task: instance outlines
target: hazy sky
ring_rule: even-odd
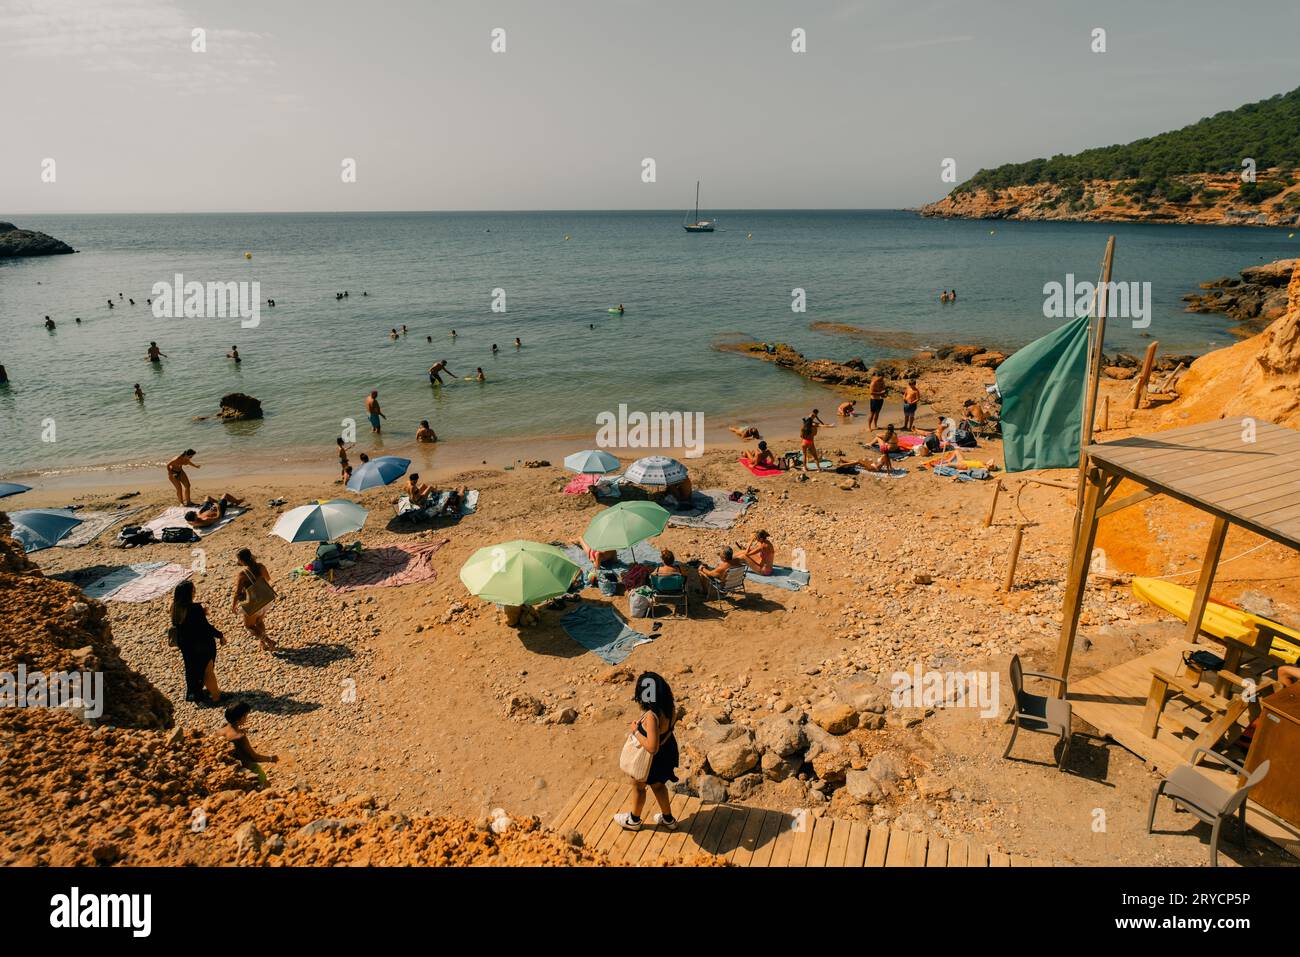
[[[1120,142],[1169,129],[1297,86],[1300,7],[1294,0],[1243,0],[1229,5],[1191,0],[736,0],[455,0],[0,0],[0,219],[33,212],[448,209],[685,208],[701,178],[706,208],[900,207],[936,199],[949,189],[938,177],[943,157],[955,158],[959,180],[986,166]],[[1090,51],[1092,28],[1107,30],[1107,53]],[[357,182],[341,182],[343,159],[357,160]],[[793,29],[806,30],[807,53],[791,52]],[[207,52],[191,52],[193,29],[206,29]],[[506,30],[506,52],[490,51],[492,29]],[[656,160],[657,183],[641,182],[645,157]],[[41,182],[42,161],[54,159],[56,182]]]

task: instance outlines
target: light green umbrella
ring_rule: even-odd
[[[671,513],[659,505],[648,501],[630,501],[619,503],[605,510],[593,518],[582,537],[588,546],[598,551],[613,550],[629,547],[661,533],[667,524]]]
[[[579,568],[562,550],[553,546],[522,540],[517,540],[478,549],[460,569],[460,578],[471,594],[488,601],[510,606],[533,605],[567,592]]]

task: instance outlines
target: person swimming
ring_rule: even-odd
[[[499,348],[497,344],[494,343],[491,348],[492,355],[496,355],[499,351]]]
[[[624,305],[621,302],[617,308],[617,311],[621,316],[625,311]]]
[[[436,434],[432,429],[428,420],[420,420],[420,426],[415,435],[416,442],[436,443],[438,441]]]
[[[56,327],[56,323],[47,315],[44,320],[44,325],[47,330],[54,330]]]
[[[481,383],[486,381],[486,377],[482,368],[478,366],[476,373],[475,380]]]
[[[515,337],[514,344],[516,348],[521,348],[522,344],[520,337]]]

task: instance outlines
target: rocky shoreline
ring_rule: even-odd
[[[995,220],[1092,222],[1143,222],[1212,225],[1283,227],[1300,225],[1300,170],[1269,170],[1259,172],[1259,180],[1290,180],[1293,184],[1275,195],[1252,204],[1240,195],[1241,182],[1236,173],[1220,174],[1201,173],[1170,177],[1170,181],[1185,189],[1186,200],[1177,201],[1136,194],[1137,180],[1092,180],[1077,184],[1040,183],[992,190],[981,188],[952,193],[916,211],[924,217]]]
[[[1241,269],[1240,278],[1224,277],[1200,284],[1205,293],[1190,293],[1184,296],[1187,311],[1197,313],[1223,313],[1239,324],[1230,330],[1235,335],[1244,339],[1261,332],[1286,311],[1288,300],[1288,284],[1299,259],[1287,259]]]
[[[9,222],[0,222],[0,259],[39,256],[70,254],[78,252],[64,242],[41,232],[22,229]]]

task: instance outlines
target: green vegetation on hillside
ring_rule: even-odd
[[[1193,193],[1186,185],[1172,182],[1168,178],[1182,174],[1241,172],[1243,158],[1252,158],[1260,171],[1273,167],[1300,168],[1300,87],[1293,91],[1206,118],[1184,128],[1124,144],[1090,149],[1071,156],[1061,155],[982,170],[953,190],[954,195],[979,189],[995,190],[1012,186],[1045,183],[1061,184],[1068,189],[1067,202],[1080,202],[1082,182],[1090,180],[1137,180],[1132,191],[1139,200],[1159,196],[1171,202],[1188,202]],[[1243,184],[1242,199],[1255,203],[1276,193],[1275,183]]]

